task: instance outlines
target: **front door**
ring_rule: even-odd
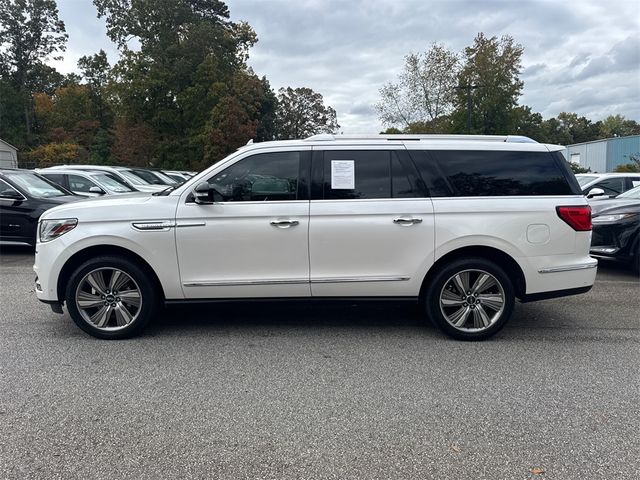
[[[33,202],[28,199],[16,189],[0,178],[0,240],[6,242],[34,243],[35,239],[34,233]]]
[[[188,191],[181,198],[176,217],[176,240],[181,280],[185,298],[194,299],[246,297],[297,297],[310,295],[308,239],[309,206],[308,179],[310,167],[310,149],[295,148],[287,151],[266,149],[260,153],[250,152],[212,174],[207,180],[222,196],[222,201],[209,205],[197,205]]]

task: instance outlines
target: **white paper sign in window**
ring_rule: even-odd
[[[354,160],[331,160],[331,189],[355,189],[355,164]]]

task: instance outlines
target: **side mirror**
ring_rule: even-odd
[[[587,194],[587,198],[592,198],[596,196],[601,196],[605,194],[605,192],[603,189],[599,188],[592,188]]]
[[[212,204],[218,202],[223,201],[222,195],[212,186],[207,182],[202,182],[195,186],[192,191],[194,198],[195,203],[202,205]]]
[[[89,192],[101,195],[104,195],[105,193],[101,188],[97,186],[92,186],[94,187],[90,187]]]

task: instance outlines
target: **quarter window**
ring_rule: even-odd
[[[547,152],[494,151],[445,150],[428,152],[416,151],[411,152],[417,167],[428,186],[432,196],[436,197],[447,196],[514,196],[537,195],[572,195],[572,189],[557,164],[553,155]]]
[[[278,152],[257,154],[239,161],[208,180],[209,184],[213,186],[222,196],[224,201],[229,202],[254,201],[282,201],[298,199],[298,181],[300,166],[300,152]]]

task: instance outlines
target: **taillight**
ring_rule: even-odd
[[[559,217],[576,231],[588,231],[592,230],[591,207],[587,205],[588,206],[557,206],[556,209]]]

